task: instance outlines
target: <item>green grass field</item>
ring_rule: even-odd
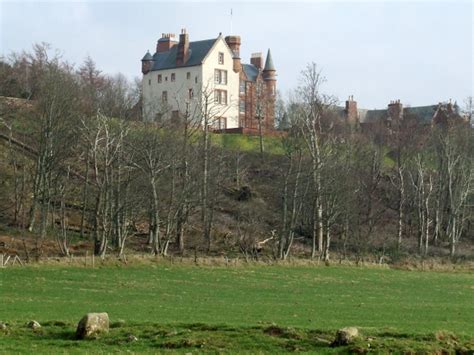
[[[174,352],[213,351],[283,352],[287,350],[296,350],[320,352],[340,351],[327,346],[336,329],[347,326],[358,326],[365,338],[353,346],[364,348],[371,341],[371,349],[400,350],[474,349],[474,275],[469,273],[445,273],[350,267],[268,266],[224,267],[202,267],[159,263],[145,266],[111,266],[94,268],[41,266],[0,270],[0,320],[9,323],[9,331],[0,334],[0,351],[15,352],[26,352],[33,346],[38,352],[104,351],[170,351]],[[81,342],[73,340],[74,326],[84,313],[95,311],[108,311],[112,323],[117,325],[108,335],[98,340]],[[23,325],[33,318],[45,325],[40,332],[32,332]],[[128,344],[125,339],[130,332],[138,337],[139,341]]]

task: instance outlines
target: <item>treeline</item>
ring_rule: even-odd
[[[61,254],[69,256],[72,237],[94,241],[94,254],[103,256],[109,251],[123,255],[131,238],[142,240],[150,252],[160,256],[170,253],[190,254],[198,252],[226,254],[242,253],[248,258],[258,258],[262,253],[281,260],[296,255],[329,260],[334,255],[359,259],[371,255],[390,257],[407,254],[452,256],[470,252],[474,237],[474,132],[466,125],[453,123],[442,127],[421,126],[416,117],[406,117],[398,122],[382,122],[364,133],[349,125],[335,112],[337,100],[321,92],[323,80],[315,65],[310,65],[302,72],[301,83],[288,103],[279,111],[288,129],[281,139],[284,155],[264,152],[248,152],[226,149],[213,142],[211,128],[219,113],[208,109],[212,95],[194,95],[203,101],[191,112],[183,102],[183,113],[179,117],[164,109],[160,122],[141,122],[139,84],[129,84],[123,76],[110,77],[98,71],[90,58],[77,69],[57,56],[49,56],[47,46],[39,45],[30,53],[14,54],[0,63],[0,95],[31,100],[31,106],[13,110],[9,105],[0,112],[1,142],[5,148],[0,165],[3,182],[0,197],[5,206],[2,220],[37,234],[37,254],[41,257],[42,243],[49,236],[54,236]]]

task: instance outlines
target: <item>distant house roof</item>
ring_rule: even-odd
[[[409,107],[404,108],[404,114],[407,115],[407,114],[415,116],[420,122],[425,123],[431,123],[433,117],[436,111],[437,107],[437,105],[431,105],[427,106]]]
[[[245,73],[245,74],[250,81],[254,81],[255,82],[257,78],[259,73],[259,69],[253,65],[251,64],[242,64],[243,69]]]
[[[386,109],[366,110],[368,109],[358,109],[359,117],[359,121],[362,123],[370,123],[379,121],[388,118],[388,114]]]
[[[422,123],[431,123],[432,119],[437,107],[436,105],[431,105],[427,106],[409,107],[404,107],[403,111],[405,115],[411,115],[415,118]],[[388,114],[387,109],[376,109],[372,110],[364,109],[358,109],[359,119],[360,123],[371,123],[387,119],[389,118]]]
[[[203,61],[206,56],[214,45],[218,38],[191,42],[189,44],[189,55],[188,59],[184,65],[180,65],[179,67],[186,67],[200,65]],[[169,51],[159,53],[157,52],[152,56],[154,63],[152,69],[152,71],[176,68],[176,60],[178,45],[174,45]]]

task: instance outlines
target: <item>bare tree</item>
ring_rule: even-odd
[[[311,160],[311,173],[313,182],[314,194],[312,239],[313,237],[312,252],[312,258],[316,257],[317,252],[321,253],[323,249],[324,229],[324,208],[322,194],[323,189],[322,172],[325,162],[323,154],[324,136],[326,134],[323,120],[324,114],[335,104],[335,98],[322,94],[321,87],[325,80],[315,63],[308,65],[301,75],[301,83],[297,91],[298,101],[294,104],[298,111],[298,124],[301,130],[302,136],[306,144]]]

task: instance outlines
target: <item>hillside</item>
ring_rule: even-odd
[[[21,229],[29,226],[34,195],[27,191],[35,188],[35,172],[42,147],[40,136],[43,131],[41,113],[32,102],[19,99],[0,98],[0,115],[4,122],[0,129],[0,179],[2,186],[0,197],[0,238],[3,252],[34,255],[41,248],[41,255],[83,254],[97,247],[98,240],[105,237],[106,253],[160,252],[166,254],[194,255],[202,253],[232,257],[242,256],[248,259],[277,257],[284,242],[289,256],[310,257],[314,247],[314,235],[312,231],[312,181],[309,169],[310,161],[301,154],[306,154],[292,138],[264,137],[265,154],[259,154],[259,137],[225,134],[210,134],[206,209],[203,211],[202,168],[203,141],[199,129],[190,136],[186,156],[181,158],[183,142],[178,128],[159,128],[155,136],[151,132],[156,128],[140,122],[124,123],[120,120],[103,118],[95,122],[90,120],[88,130],[98,129],[97,134],[108,132],[111,146],[124,139],[116,148],[123,152],[121,162],[106,156],[106,151],[97,151],[95,164],[99,164],[96,174],[89,148],[84,123],[61,127],[56,133],[59,141],[66,132],[69,140],[65,142],[52,141],[52,152],[59,157],[51,161],[50,185],[55,181],[60,185],[48,187],[48,210],[43,212],[41,196],[37,197],[35,216],[36,221],[47,218],[31,232]],[[416,232],[416,219],[408,218],[402,249],[396,250],[397,214],[392,175],[395,163],[388,147],[377,148],[364,139],[352,144],[339,144],[327,164],[327,196],[329,205],[341,210],[328,210],[332,236],[330,248],[332,258],[365,259],[390,262],[418,252],[419,245]],[[160,184],[156,186],[157,201],[151,200],[146,175],[153,172],[138,158],[145,152],[156,155],[167,168],[155,167]],[[460,257],[473,258],[473,233],[467,229],[456,250]],[[448,254],[449,240],[440,240],[429,246],[428,256],[444,256]],[[159,230],[153,227],[154,220],[146,206],[156,201],[160,218]],[[186,159],[188,179],[184,180],[179,170],[182,159]],[[359,189],[349,199],[340,194],[359,185]],[[366,174],[377,174],[372,188],[366,184],[372,177]],[[360,160],[352,154],[367,154],[368,160]],[[181,213],[186,213],[185,224],[179,227]],[[122,228],[115,218],[123,218],[126,223]],[[109,205],[101,205],[109,198],[117,199]],[[413,213],[416,218],[416,206],[412,205]],[[158,236],[153,245],[153,232]],[[43,194],[47,191],[42,188],[37,191]]]

